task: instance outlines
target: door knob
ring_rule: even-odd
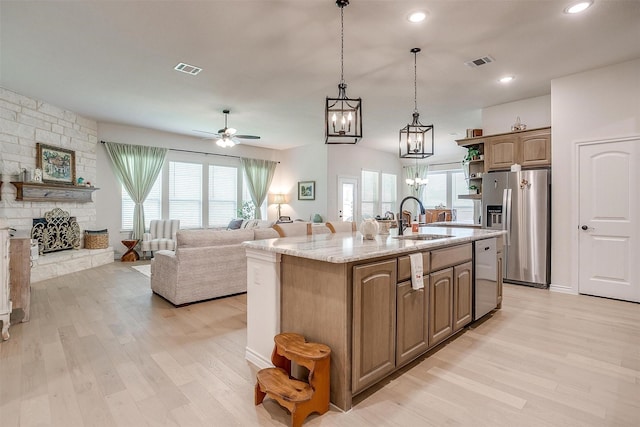
[[[587,225],[583,225],[582,224],[581,229],[586,231],[586,229],[587,231],[589,227]]]

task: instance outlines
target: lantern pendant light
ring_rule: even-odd
[[[338,88],[338,98],[326,98],[325,115],[325,144],[357,144],[362,137],[361,98],[353,99],[347,97],[346,92],[347,85],[344,81],[344,20],[343,16],[344,8],[349,4],[349,0],[337,0],[336,3],[340,9],[341,19],[341,78]]]
[[[429,157],[434,154],[434,130],[433,125],[422,125],[419,120],[419,113],[417,107],[417,63],[416,59],[417,55],[421,50],[420,48],[413,48],[409,51],[414,54],[414,111],[412,117],[412,121],[399,131],[399,154],[400,158],[410,158],[421,159]]]

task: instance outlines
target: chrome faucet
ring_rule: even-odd
[[[397,221],[398,221],[398,235],[403,235],[404,228],[403,225],[403,203],[409,199],[412,199],[416,201],[419,205],[421,214],[425,216],[425,209],[421,201],[417,198],[413,196],[407,196],[401,201],[400,206],[400,210]]]

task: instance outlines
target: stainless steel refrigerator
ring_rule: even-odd
[[[550,170],[546,169],[512,172],[492,172],[484,175],[482,181],[482,201],[483,211],[482,220],[483,228],[508,230],[504,238],[503,263],[503,278],[506,282],[547,288],[550,282]]]

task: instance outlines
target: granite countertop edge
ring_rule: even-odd
[[[444,247],[504,235],[506,231],[468,228],[449,228],[439,227],[437,233],[432,229],[421,227],[420,234],[444,234],[452,236],[434,240],[422,240],[398,239],[393,235],[377,235],[374,240],[365,240],[361,233],[341,233],[269,239],[243,242],[242,245],[247,249],[252,249],[332,263],[347,263],[387,256],[397,255],[419,251],[436,249]]]

